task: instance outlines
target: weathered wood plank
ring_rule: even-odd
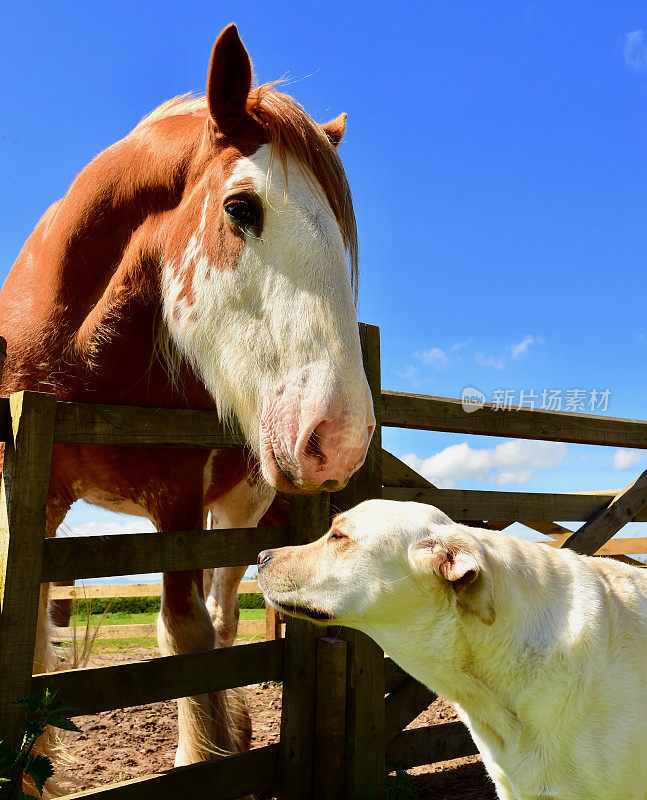
[[[407,768],[478,754],[478,751],[466,727],[460,722],[451,722],[438,725],[434,725],[402,732],[389,743],[387,750],[387,760],[390,765],[401,765]]]
[[[287,617],[284,644],[284,665],[279,766],[279,797],[283,800],[310,800],[313,791],[314,715],[316,696],[316,662],[317,640],[322,630],[303,620]],[[315,496],[296,496],[292,498],[290,509],[290,543],[297,545],[311,541],[322,535],[329,528],[330,510],[330,495],[323,493]]]
[[[460,433],[466,433],[513,438],[533,439],[634,448],[647,448],[647,421],[618,418],[597,415],[524,408],[509,410],[495,409],[494,404],[485,404],[483,409],[467,412],[463,409],[461,400],[457,399],[387,391],[382,391],[383,425],[387,426]]]
[[[161,597],[162,583],[139,583],[137,584],[108,584],[65,586],[50,586],[49,599],[54,600],[70,599],[79,600],[86,600],[106,598],[151,597]],[[256,580],[244,580],[239,585],[238,594],[261,594]]]
[[[397,487],[435,488],[433,484],[427,480],[414,470],[387,450],[382,449],[382,482],[384,486]]]
[[[270,794],[275,788],[279,745],[274,744],[252,750],[248,753],[236,754],[215,760],[172,769],[167,771],[99,788],[66,795],[58,800],[81,800],[86,797],[95,800],[185,800],[236,800],[241,797],[258,793]]]
[[[489,529],[493,530],[502,531],[514,524],[515,520],[487,520],[486,525]]]
[[[346,798],[381,797],[383,793],[383,780],[385,763],[384,653],[374,641],[359,631],[343,629],[338,635],[348,642],[346,741]],[[365,370],[372,395],[377,424],[365,463],[344,490],[333,495],[332,503],[335,511],[343,511],[366,499],[380,497],[382,489],[382,465],[379,328],[365,325],[359,327]]]
[[[91,626],[89,633],[97,639],[157,638],[157,624],[130,624],[116,625],[102,624],[98,626]],[[238,622],[237,635],[266,637],[266,619],[257,620],[242,620]],[[82,624],[75,627],[57,627],[55,633],[57,640],[64,641],[75,639],[80,640],[85,634],[85,628]]]
[[[0,738],[13,745],[18,744],[21,736],[19,727],[25,711],[7,703],[29,693],[37,625],[44,541],[46,532],[46,503],[50,472],[56,399],[53,395],[21,391],[9,397],[12,433],[5,445],[0,504],[0,655]]]
[[[9,398],[0,398],[0,442],[6,442],[11,436],[11,427],[9,407]]]
[[[427,489],[384,487],[381,494],[385,499],[400,500],[410,500],[435,505],[456,521],[480,519],[505,520],[513,519],[524,523],[528,521],[584,521],[606,507],[615,495],[611,492],[591,494],[559,493],[540,493],[449,489]],[[647,511],[644,509],[635,516],[636,521],[647,521]]]
[[[45,553],[41,581],[46,582],[205,568],[220,566],[239,566],[255,563],[258,552],[263,549],[283,546],[288,544],[288,527],[260,527],[204,531],[200,533],[190,531],[181,532],[143,533],[50,539],[45,542]]]
[[[0,383],[2,382],[2,378],[4,363],[6,358],[7,350],[7,344],[5,339],[0,336]]]
[[[338,800],[343,793],[345,774],[346,663],[347,657],[347,644],[345,640],[329,637],[323,637],[318,639],[317,650],[317,663],[315,729],[314,789],[313,794],[314,800]]]
[[[523,524],[529,528],[552,538],[557,542],[560,543],[566,540],[574,532],[567,528],[554,522],[537,520],[524,520]]]
[[[613,538],[600,547],[593,555],[600,556],[615,556],[631,554],[647,554],[647,537],[642,537],[634,538],[628,537],[626,538]],[[557,548],[565,546],[558,541],[544,542],[544,543]]]
[[[113,405],[100,405],[58,402],[57,406],[55,428],[55,442],[71,444],[171,446],[218,447],[240,447],[247,443],[241,432],[222,422],[215,412]]]
[[[433,703],[437,696],[429,689],[411,676],[404,684],[388,695],[385,702],[385,737],[387,745],[392,740],[421,713]]]
[[[272,680],[281,681],[283,674],[283,640],[261,642],[188,654],[154,658],[147,660],[97,668],[60,671],[36,675],[31,678],[31,692],[39,695],[48,685],[57,689],[61,697],[68,701],[79,715],[88,714],[184,697]]]
[[[407,673],[394,661],[388,656],[384,656],[384,663],[385,692],[390,693],[395,691],[409,680],[411,676]]]
[[[613,499],[607,507],[597,513],[575,532],[563,542],[562,546],[584,555],[593,555],[627,523],[636,519],[640,511],[644,510],[647,503],[647,469],[633,482]]]
[[[264,626],[265,638],[268,642],[282,637],[282,619],[280,613],[270,605],[266,604]],[[239,624],[239,632],[240,630],[240,622]]]

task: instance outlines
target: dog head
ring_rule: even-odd
[[[445,625],[459,614],[489,625],[495,620],[493,585],[484,547],[474,530],[455,523],[439,510],[428,505],[371,499],[334,518],[330,531],[312,544],[266,551],[259,555],[259,585],[270,603],[282,612],[326,625],[336,623],[360,629],[372,634],[379,628],[422,622],[426,625]]]

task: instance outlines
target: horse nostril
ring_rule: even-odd
[[[272,559],[274,554],[272,550],[264,550],[259,553],[257,559],[257,565],[259,569],[260,569],[267,565]]]
[[[321,437],[317,430],[315,429],[310,436],[304,451],[307,458],[313,459],[318,461],[320,465],[325,465],[328,460],[322,449],[321,442]]]

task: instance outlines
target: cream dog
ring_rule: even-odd
[[[647,791],[647,572],[607,559],[585,557],[504,534],[456,524],[434,506],[372,499],[335,518],[329,532],[312,544],[260,553],[258,582],[269,601],[280,611],[326,625],[337,623],[366,632],[407,672],[455,704],[459,715],[470,730],[502,800],[646,800]]]

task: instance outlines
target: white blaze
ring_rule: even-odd
[[[207,198],[200,225],[183,256],[181,264],[165,264],[164,314],[172,339],[199,372],[222,413],[232,412],[237,416],[250,443],[257,445],[262,401],[270,391],[298,392],[310,396],[334,400],[355,411],[366,409],[369,395],[362,365],[356,317],[342,234],[329,204],[315,179],[306,177],[293,158],[288,155],[286,175],[278,159],[270,166],[270,145],[265,144],[250,157],[239,159],[229,180],[224,196],[243,179],[252,182],[263,204],[264,220],[260,239],[247,234],[236,265],[210,263],[203,248],[203,239],[211,234],[205,226]],[[192,286],[195,301],[189,306],[185,297],[178,302],[186,270],[194,266]]]

